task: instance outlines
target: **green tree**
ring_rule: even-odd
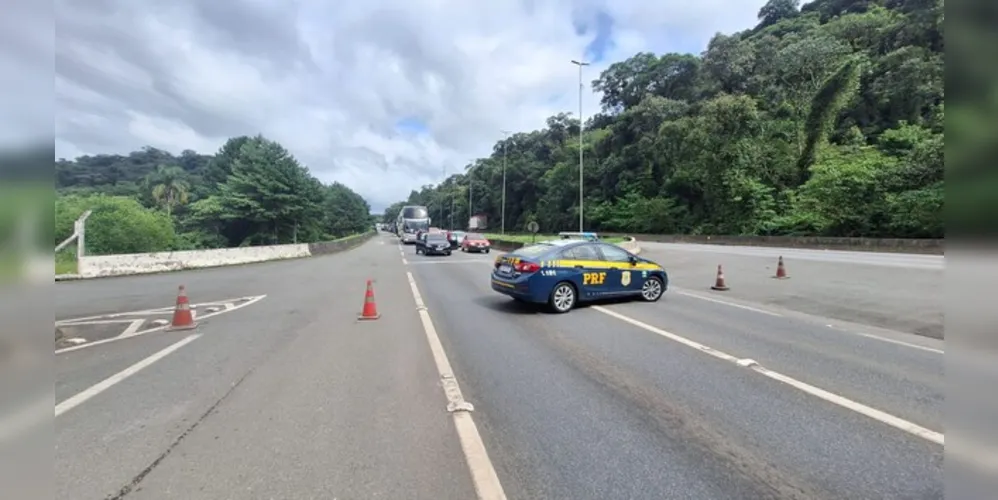
[[[179,167],[173,166],[159,165],[157,170],[149,174],[146,179],[146,183],[151,189],[150,194],[154,201],[165,210],[168,216],[172,214],[175,207],[186,204],[189,199],[190,184],[187,182],[184,170]]]
[[[176,243],[176,235],[172,219],[164,213],[143,207],[135,198],[98,194],[87,196],[69,196],[56,198],[56,239],[60,242],[72,234],[74,221],[89,209],[93,211],[86,223],[85,249],[88,254],[94,255],[140,253],[173,250]]]

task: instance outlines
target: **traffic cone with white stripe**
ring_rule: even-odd
[[[722,266],[719,264],[717,267],[717,271],[715,284],[711,288],[712,290],[721,291],[726,291],[730,288],[726,286],[725,279],[723,273]]]
[[[363,309],[361,314],[358,317],[359,320],[375,320],[381,317],[377,310],[376,302],[374,297],[373,284],[372,280],[368,279],[367,284]]]
[[[171,324],[166,330],[188,330],[196,328],[197,324],[194,319],[184,285],[180,285],[177,298],[176,305]]]
[[[776,273],[772,278],[779,279],[788,279],[789,277],[787,274],[782,256],[778,257],[778,264],[777,268]]]

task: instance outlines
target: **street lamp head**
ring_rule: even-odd
[[[571,62],[572,63],[579,66],[587,66],[591,64],[587,62],[578,61],[573,59]]]

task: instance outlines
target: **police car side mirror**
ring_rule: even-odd
[[[638,262],[637,258],[635,256],[631,255],[629,257],[629,261],[632,266],[637,264]]]

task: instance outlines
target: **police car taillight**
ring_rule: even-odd
[[[531,273],[536,272],[540,270],[540,266],[538,264],[530,262],[520,262],[515,267],[516,271],[522,273]]]

